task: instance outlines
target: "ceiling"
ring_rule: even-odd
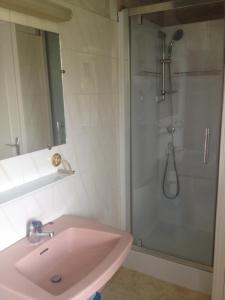
[[[150,20],[150,21],[157,24],[161,26],[169,26],[173,25],[191,23],[204,21],[209,20],[221,19],[224,18],[224,3],[212,3],[210,4],[197,6],[186,8],[168,11],[156,13],[148,14],[144,16]],[[123,8],[128,8],[155,3],[164,2],[169,0],[118,0],[119,10]]]
[[[164,2],[167,0],[118,0],[119,5],[119,9],[125,8],[136,7],[138,6],[150,4],[160,2]]]

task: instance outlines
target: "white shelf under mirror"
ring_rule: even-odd
[[[62,180],[64,180],[69,177],[74,176],[74,174],[69,175],[65,174],[62,174],[58,172],[54,172],[54,173],[48,175],[18,186],[14,187],[11,189],[6,191],[0,192],[0,204],[7,202],[16,198],[22,197],[30,193],[38,190]]]

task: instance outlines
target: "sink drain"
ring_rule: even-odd
[[[50,278],[50,280],[53,284],[54,283],[60,283],[62,280],[62,276],[58,274],[54,275]]]

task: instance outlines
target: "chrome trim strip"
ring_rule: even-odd
[[[210,132],[210,128],[206,127],[208,128],[205,128],[205,134],[204,149],[203,160],[205,165],[208,164],[209,150],[209,144]]]

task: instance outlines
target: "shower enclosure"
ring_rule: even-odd
[[[130,17],[131,96],[131,226],[136,246],[149,250],[154,254],[185,262],[193,262],[197,267],[209,269],[213,266],[213,257],[217,188],[222,105],[224,62],[224,1],[185,1],[191,5],[177,7],[173,5],[169,8],[161,3],[158,7],[154,6],[154,12]],[[182,1],[174,1],[170,3],[182,3]]]

